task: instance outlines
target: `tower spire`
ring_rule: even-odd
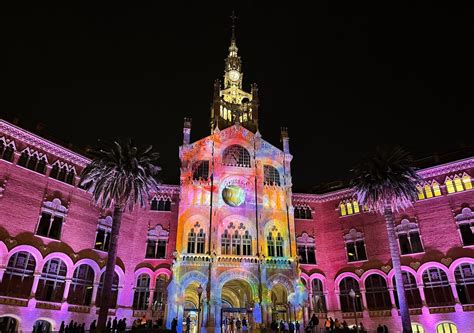
[[[236,25],[236,21],[238,17],[235,14],[234,9],[230,17],[232,22],[231,23],[231,32],[232,30],[231,39],[231,43],[229,49],[229,57],[237,57],[237,53],[238,49],[236,45],[235,29]]]

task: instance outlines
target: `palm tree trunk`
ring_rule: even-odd
[[[99,332],[105,332],[106,328],[106,324],[112,291],[112,287],[113,283],[117,253],[117,247],[121,222],[123,211],[123,207],[120,205],[115,205],[114,209],[111,234],[110,238],[104,282],[101,295],[98,296],[101,298],[100,308],[97,327]]]
[[[403,329],[403,333],[411,333],[412,331],[408,305],[407,301],[403,282],[399,251],[397,241],[397,237],[394,228],[395,226],[393,213],[391,207],[385,207],[384,214],[388,236],[390,252],[392,260],[393,268],[395,272],[395,277],[397,294],[398,298]]]

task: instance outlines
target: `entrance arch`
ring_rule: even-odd
[[[11,333],[17,333],[19,328],[19,323],[18,319],[12,316],[7,315],[5,316],[0,317],[0,332]]]
[[[247,281],[240,278],[230,280],[224,283],[221,289],[221,322],[222,332],[235,332],[240,328],[242,331],[243,325],[247,326],[246,330],[254,326],[254,319],[253,312],[256,305],[255,302],[255,296],[251,284]]]
[[[290,320],[289,306],[288,299],[288,290],[284,285],[280,283],[275,283],[270,291],[270,298],[272,306],[272,320],[278,321],[283,320],[287,321]]]
[[[39,333],[49,333],[53,331],[53,327],[51,322],[49,320],[43,319],[39,319],[35,321],[34,328],[34,332]]]
[[[189,324],[189,333],[197,333],[197,329],[199,324],[199,320],[203,321],[204,305],[204,301],[206,286],[201,284],[197,281],[193,281],[188,283],[184,290],[183,296],[184,298],[183,327],[183,332],[188,330],[187,327]],[[198,291],[200,286],[202,289],[202,293],[200,298]],[[201,316],[199,316],[199,312],[201,312]]]

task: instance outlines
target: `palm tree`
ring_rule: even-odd
[[[403,333],[412,332],[408,306],[403,283],[399,251],[395,232],[394,213],[410,207],[417,197],[417,184],[420,179],[415,170],[411,165],[412,160],[409,154],[400,147],[384,148],[379,147],[373,156],[358,165],[352,170],[355,176],[351,183],[354,189],[360,205],[365,205],[370,211],[374,211],[384,216],[387,230],[391,257],[394,271],[403,329]]]
[[[157,175],[161,168],[155,164],[159,156],[158,152],[152,152],[152,145],[142,150],[138,149],[131,140],[126,140],[122,143],[114,142],[109,147],[95,151],[90,151],[93,158],[90,164],[86,166],[81,175],[81,186],[92,194],[92,200],[94,204],[102,209],[108,209],[113,207],[113,220],[111,232],[103,287],[101,296],[101,303],[97,327],[100,332],[104,332],[107,320],[117,253],[117,247],[122,216],[125,209],[132,211],[137,203],[143,208],[149,200],[151,192],[156,192],[158,188]]]

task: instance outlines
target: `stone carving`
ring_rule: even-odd
[[[441,259],[441,263],[448,267],[449,267],[449,266],[452,262],[453,261],[452,258],[448,257],[447,258],[443,258]]]
[[[415,270],[416,270],[420,267],[421,263],[417,261],[418,262],[412,262],[410,263],[410,267],[411,267]]]
[[[381,269],[383,271],[388,274],[388,273],[391,269],[391,266],[389,265],[385,265],[387,266],[382,266]]]

